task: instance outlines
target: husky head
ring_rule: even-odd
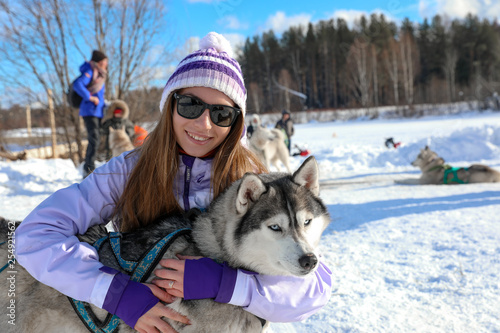
[[[293,275],[300,276],[313,272],[318,263],[318,256],[317,249],[322,233],[330,223],[330,217],[325,206],[319,198],[319,183],[318,168],[315,158],[311,155],[293,175],[283,173],[259,174],[247,173],[242,179],[232,200],[236,214],[234,221],[228,222],[229,227],[225,233],[223,243],[231,257],[228,263],[267,275]]]
[[[418,167],[423,170],[430,164],[435,161],[439,159],[441,160],[438,155],[427,146],[423,149],[421,149],[419,154],[416,158],[411,164],[416,167]],[[443,162],[444,164],[444,159]]]

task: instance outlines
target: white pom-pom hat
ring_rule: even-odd
[[[179,63],[174,72],[167,82],[162,94],[160,105],[160,111],[162,111],[166,102],[171,94],[180,89],[188,87],[209,87],[221,91],[231,99],[242,111],[242,115],[245,116],[247,95],[240,66],[236,60],[232,58],[233,54],[229,41],[219,34],[214,32],[209,32],[200,42],[200,50],[194,52],[187,56]]]

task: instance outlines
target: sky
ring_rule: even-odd
[[[179,41],[185,41],[192,37],[202,38],[207,32],[214,31],[221,33],[231,40],[234,45],[242,42],[248,37],[260,34],[271,29],[278,35],[289,28],[300,24],[306,26],[310,22],[315,23],[321,20],[327,20],[333,18],[343,18],[352,26],[355,20],[362,15],[368,16],[373,13],[383,13],[390,21],[401,22],[405,17],[414,22],[421,22],[426,18],[430,18],[437,14],[446,15],[451,18],[463,18],[470,12],[484,18],[493,19],[500,16],[500,1],[494,0],[352,0],[348,1],[316,0],[302,1],[274,0],[172,0],[166,3],[169,13],[169,19],[175,24]]]
[[[319,247],[323,260],[333,272],[333,288],[331,298],[325,307],[305,321],[288,324],[272,323],[268,333],[355,333],[359,332],[382,333],[430,332],[435,333],[500,333],[500,224],[497,219],[500,208],[500,183],[467,184],[454,186],[438,185],[402,185],[394,181],[420,178],[420,170],[409,164],[426,144],[454,167],[464,167],[476,163],[486,164],[500,172],[500,112],[476,112],[411,119],[390,119],[313,122],[296,124],[292,143],[309,149],[318,162],[320,175],[320,195],[333,220],[323,234]],[[31,158],[25,161],[8,162],[0,159],[0,216],[15,220],[22,219],[53,191],[81,180],[81,172],[70,160],[56,159],[43,160]],[[384,141],[389,135],[402,144],[396,149],[385,148]],[[291,158],[292,169],[297,169],[306,157],[296,156]],[[0,315],[0,331],[7,320]],[[301,120],[299,114],[294,114],[294,119]]]

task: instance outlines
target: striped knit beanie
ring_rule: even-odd
[[[238,63],[233,57],[233,53],[229,41],[219,34],[214,32],[209,32],[200,42],[200,50],[193,52],[181,61],[169,79],[163,91],[160,103],[160,112],[162,111],[165,103],[170,95],[177,90],[188,87],[208,87],[218,90],[228,96],[242,111],[242,115],[245,116],[247,95],[241,69]]]

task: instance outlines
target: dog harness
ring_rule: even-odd
[[[447,164],[443,164],[445,165],[440,165],[433,167],[426,171],[429,172],[438,169],[442,169],[444,170],[443,183],[445,184],[456,183],[460,184],[464,184],[468,183],[468,181],[464,181],[459,178],[457,174],[458,171],[462,169],[466,171],[468,170],[468,168],[464,168],[452,167]],[[448,177],[451,173],[453,177],[449,180],[448,181]]]
[[[6,264],[2,267],[0,269],[0,273],[4,271],[6,269],[11,265],[15,263],[16,259],[15,258],[13,259],[8,260]],[[2,242],[1,244],[0,242],[0,246],[6,243],[7,242]]]
[[[463,169],[467,171],[467,168],[466,168],[449,167],[444,170],[444,184],[448,184],[454,182],[454,183],[463,184],[467,183],[469,181],[464,181],[459,178],[458,179],[457,171]],[[448,180],[448,175],[451,173],[453,176],[451,180]]]
[[[131,281],[144,282],[158,263],[171,244],[180,236],[191,234],[191,228],[183,228],[170,233],[155,244],[146,252],[138,262],[127,260],[121,257],[121,232],[112,232],[96,241],[93,246],[99,254],[100,247],[106,242],[109,242],[116,260],[121,268],[131,275]],[[112,333],[117,331],[120,318],[109,313],[103,321],[98,319],[87,303],[68,297],[75,311],[88,330],[93,333]]]

